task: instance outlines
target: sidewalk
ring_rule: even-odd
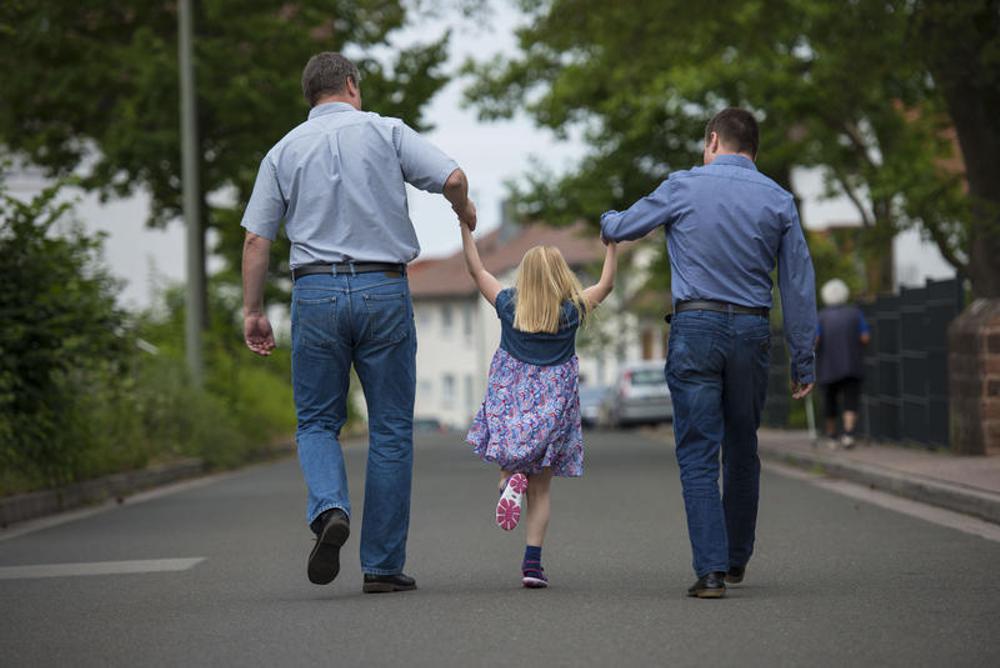
[[[844,479],[921,502],[974,516],[1000,525],[1000,455],[977,457],[963,457],[915,448],[889,445],[866,445],[862,442],[850,450],[832,450],[824,445],[814,446],[807,432],[761,429],[759,433],[759,452],[762,459],[776,461],[822,472],[833,477]]]

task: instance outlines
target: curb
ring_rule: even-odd
[[[777,446],[769,446],[762,440],[757,448],[762,458],[810,470],[818,470],[829,476],[862,484],[874,489],[930,505],[973,516],[1000,525],[1000,495],[961,485],[934,480],[911,474],[903,474],[877,466],[855,462],[846,462],[815,453],[790,452]]]
[[[202,459],[190,458],[169,464],[156,466],[145,469],[111,475],[70,485],[62,488],[15,495],[0,500],[0,528],[6,528],[12,524],[97,503],[113,498],[122,503],[126,496],[151,488],[202,475],[205,471]]]

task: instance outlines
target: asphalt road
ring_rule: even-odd
[[[260,466],[160,497],[27,534],[0,541],[0,665],[128,665],[532,666],[536,665],[807,666],[879,665],[920,666],[1000,665],[1000,544],[833,493],[805,481],[765,472],[758,546],[744,583],[722,600],[695,600],[683,596],[693,578],[676,466],[669,446],[636,433],[589,433],[585,478],[554,482],[552,523],[544,560],[553,585],[548,590],[524,591],[518,582],[523,533],[505,534],[492,524],[496,474],[466,451],[459,434],[419,439],[407,572],[418,579],[419,591],[389,595],[363,595],[355,539],[342,552],[344,567],[335,584],[317,588],[305,579],[305,562],[312,538],[302,523],[304,488],[294,459]],[[364,447],[348,449],[355,508],[361,508]],[[75,571],[116,570],[121,561],[138,561],[134,572],[76,576]],[[52,564],[84,564],[65,569],[27,568]],[[143,561],[200,558],[198,562]]]

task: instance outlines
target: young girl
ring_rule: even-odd
[[[504,530],[513,530],[520,520],[522,499],[527,496],[527,544],[522,565],[522,585],[538,589],[549,585],[541,564],[541,550],[550,515],[550,484],[553,476],[575,477],[583,475],[583,449],[578,390],[578,362],[575,352],[575,335],[583,319],[612,291],[616,265],[616,245],[608,244],[601,278],[597,284],[584,290],[557,248],[537,246],[525,253],[518,271],[515,289],[502,289],[499,281],[484,268],[470,230],[462,224],[463,245],[467,267],[483,296],[495,307],[502,326],[501,343],[492,360],[485,399],[473,422],[466,439],[483,460],[500,466],[500,498],[496,508],[496,523]]]

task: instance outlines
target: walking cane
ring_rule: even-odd
[[[813,446],[817,446],[818,438],[815,421],[815,418],[812,393],[811,393],[804,399],[805,403],[805,409],[810,440]]]

